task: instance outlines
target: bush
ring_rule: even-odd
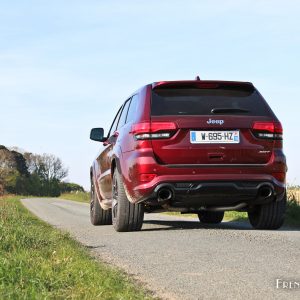
[[[80,192],[84,192],[84,188],[81,186],[75,183],[60,182],[59,184],[60,188],[60,192],[63,193]]]

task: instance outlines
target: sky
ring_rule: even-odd
[[[61,158],[64,164],[69,170],[68,181],[75,182],[89,189],[89,168],[102,144],[88,140],[91,127],[104,127],[107,131],[118,108],[129,95],[143,85],[160,80],[194,79],[197,74],[203,79],[251,81],[262,94],[282,123],[284,130],[284,151],[288,159],[288,184],[300,184],[300,125],[300,17],[300,1],[295,0],[279,1],[274,0],[248,1],[244,0],[200,1],[155,0],[151,1],[106,1],[46,0],[8,1],[0,0],[0,143],[8,147],[16,146],[32,153],[51,153]]]

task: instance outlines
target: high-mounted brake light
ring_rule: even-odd
[[[132,125],[132,128],[131,133],[133,133],[136,140],[160,139],[166,139],[171,137],[175,132],[177,128],[176,124],[172,122],[145,122],[143,123],[139,123]]]
[[[254,135],[259,138],[269,139],[278,140],[282,140],[283,136],[283,131],[282,126],[280,122],[265,122],[257,121],[259,122],[254,122],[252,128]]]

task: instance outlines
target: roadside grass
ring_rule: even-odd
[[[300,227],[300,204],[297,198],[296,194],[291,191],[289,191],[288,196],[287,206],[286,213],[286,219],[285,224]]]
[[[121,272],[97,261],[89,255],[87,249],[74,240],[67,234],[55,229],[32,215],[19,201],[21,197],[12,196],[0,198],[0,299],[153,299],[142,288],[134,284],[130,278]]]
[[[224,220],[227,221],[247,221],[247,213],[243,212],[227,211],[226,213],[225,211]],[[197,214],[182,214],[179,212],[163,212],[163,214],[177,216],[184,217],[197,218]]]
[[[224,220],[229,221],[236,221],[243,222],[248,221],[248,217],[246,212],[226,211],[228,212],[225,212]]]
[[[88,203],[90,200],[90,193],[88,192],[76,192],[72,193],[65,193],[61,194],[59,198],[63,199],[76,201],[80,202],[84,202]]]

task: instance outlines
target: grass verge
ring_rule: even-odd
[[[2,197],[0,201],[0,299],[152,299],[140,288],[135,286],[128,276],[90,257],[86,249],[67,234],[53,228],[35,217],[23,207],[19,201],[20,197]]]
[[[226,221],[246,221],[247,219],[247,213],[243,212],[227,211],[229,212],[225,212],[224,219]],[[171,215],[176,216],[186,217],[197,218],[197,214],[182,214],[179,212],[164,212],[163,214]]]
[[[76,193],[66,193],[62,194],[59,198],[70,200],[81,202],[86,202],[87,204],[90,200],[90,193],[88,192],[78,192]]]
[[[293,226],[300,227],[300,204],[297,200],[296,196],[291,192],[289,193],[288,194],[288,199],[287,204],[285,224],[291,225]]]

